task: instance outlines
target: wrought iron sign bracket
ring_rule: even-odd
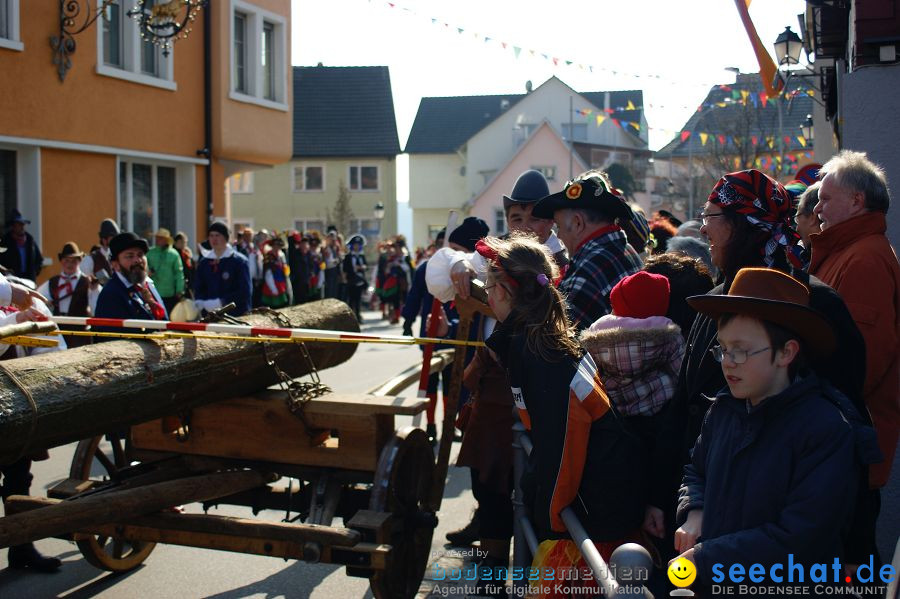
[[[60,20],[60,35],[50,37],[50,45],[54,52],[53,57],[53,64],[56,65],[60,81],[64,82],[67,71],[72,67],[71,56],[75,52],[76,46],[75,36],[89,28],[105,11],[115,0],[103,0],[102,4],[96,11],[92,11],[91,7],[95,0],[59,0]]]

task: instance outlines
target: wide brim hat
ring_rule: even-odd
[[[355,243],[360,243],[364,248],[366,244],[366,240],[364,236],[358,234],[354,234],[347,242],[348,247],[349,246]]]
[[[13,209],[10,214],[7,220],[7,226],[16,223],[26,224],[31,224],[30,220],[24,218],[18,209]]]
[[[549,186],[544,175],[539,171],[532,169],[524,172],[517,179],[512,190],[509,195],[503,195],[503,206],[506,210],[513,205],[535,204],[540,200],[550,194]]]
[[[119,253],[128,249],[134,248],[141,249],[145,254],[150,250],[147,241],[132,232],[123,232],[112,238],[109,245],[112,259],[116,259]]]
[[[557,210],[568,209],[592,209],[600,211],[613,218],[630,219],[632,215],[632,211],[625,199],[613,193],[602,179],[594,173],[568,181],[562,191],[548,195],[537,202],[532,211],[532,215],[538,218],[551,219]]]
[[[71,241],[66,243],[65,243],[62,249],[58,255],[58,259],[61,260],[68,257],[83,258],[85,254],[79,248],[75,242]]]
[[[154,237],[162,237],[167,239],[171,246],[174,242],[171,233],[168,229],[164,228],[160,228],[154,233]]]
[[[739,314],[771,322],[796,334],[803,343],[805,351],[811,355],[822,357],[830,355],[836,349],[836,339],[829,321],[820,313],[809,307],[809,288],[798,280],[779,270],[762,268],[744,268],[737,273],[727,295],[701,295],[687,298],[688,305],[715,320],[725,314]]]

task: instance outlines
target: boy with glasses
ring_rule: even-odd
[[[826,355],[835,349],[835,336],[824,317],[809,307],[809,289],[780,270],[747,267],[738,272],[727,294],[689,297],[690,306],[718,321],[717,344],[709,348],[713,358],[720,363],[728,385],[713,400],[685,471],[679,497],[675,548],[696,565],[699,583],[708,586],[713,582],[713,564],[723,564],[726,573],[733,564],[769,566],[791,560],[797,564],[830,563],[845,556],[841,535],[852,513],[856,491],[867,465],[880,459],[872,427],[866,425],[848,399],[803,366],[803,353]],[[778,583],[767,578],[761,585]]]

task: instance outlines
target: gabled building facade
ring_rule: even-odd
[[[422,99],[406,148],[410,158],[410,206],[413,212],[413,244],[424,245],[446,223],[448,211],[466,209],[508,163],[527,140],[546,122],[570,144],[576,142],[611,148],[607,162],[626,161],[625,157],[647,149],[647,126],[643,110],[643,93],[639,91],[577,93],[557,78],[552,77],[539,87],[525,94],[432,98]],[[563,182],[579,172],[569,172],[567,167],[556,174]]]
[[[346,187],[353,216],[344,235],[361,233],[371,240],[396,233],[396,158],[400,151],[388,67],[317,67],[293,67],[294,103],[293,134],[293,152],[290,160],[271,169],[240,176],[231,181],[232,219],[233,224],[282,231],[290,229],[324,231],[328,224],[335,224],[335,209],[341,186]],[[384,208],[383,222],[375,219],[375,208],[380,203]]]
[[[50,38],[65,38],[71,34],[61,30],[63,4],[54,0],[0,0],[0,138],[0,207],[4,217],[15,207],[32,222],[28,229],[39,243],[46,258],[40,280],[56,272],[56,256],[65,241],[74,240],[85,249],[96,243],[99,222],[114,217],[121,226],[151,240],[156,227],[185,231],[193,243],[205,237],[208,219],[226,214],[225,178],[232,173],[282,162],[290,157],[291,77],[288,58],[290,43],[290,6],[277,0],[238,0],[211,3],[199,13],[189,38],[174,43],[168,55],[140,37],[136,21],[126,13],[137,5],[135,0],[119,0],[80,33],[74,34],[75,50],[67,54],[53,54]],[[83,4],[76,23],[96,14],[96,2]],[[209,39],[204,38],[204,19],[208,19]]]

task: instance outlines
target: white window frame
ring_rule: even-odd
[[[18,51],[24,51],[24,44],[21,40],[20,29],[20,0],[0,0],[0,3],[6,4],[8,19],[8,29],[9,27],[8,37],[0,37],[0,48],[8,49]]]
[[[123,202],[127,204],[127,222],[118,222],[122,231],[133,231],[134,217],[133,194],[133,164],[147,165],[151,166],[151,200],[153,208],[152,229],[158,231],[159,223],[158,167],[175,168],[175,230],[193,231],[195,226],[195,215],[194,206],[196,202],[195,166],[181,163],[158,161],[142,158],[119,156],[116,161],[115,179],[116,191],[116,218],[121,221]],[[122,164],[127,164],[125,197],[123,197],[119,178]]]
[[[382,181],[380,165],[374,164],[353,164],[348,166],[347,173],[348,191],[356,193],[380,193],[382,189],[381,186]],[[361,188],[362,182],[361,168],[376,168],[377,178],[377,187],[374,189],[365,189]],[[358,178],[359,188],[353,188],[352,183],[351,171],[355,168],[359,169]]]
[[[543,165],[539,166],[531,166],[531,169],[539,171],[544,176],[547,181],[555,181],[558,173],[558,168],[554,165]]]
[[[503,235],[507,233],[507,225],[505,208],[494,208],[494,227],[493,235],[498,236]]]
[[[295,230],[302,234],[311,230],[316,230],[324,235],[327,227],[327,219],[324,217],[305,217],[294,219],[294,230]],[[310,223],[321,224],[322,225],[321,229],[313,229],[310,227]]]
[[[236,173],[228,178],[230,193],[233,195],[245,195],[254,193],[254,173],[251,171],[246,172]]]
[[[159,73],[158,77],[141,72],[141,46],[143,41],[140,35],[138,23],[126,14],[129,10],[133,9],[136,4],[135,0],[119,0],[119,6],[123,21],[123,27],[121,33],[123,40],[123,63],[121,67],[105,63],[104,54],[103,23],[105,16],[101,15],[95,25],[97,37],[97,63],[96,70],[98,74],[171,91],[177,91],[177,85],[174,79],[174,48],[170,48],[168,57],[164,56],[160,47],[154,47]],[[97,0],[97,11],[102,6],[103,0]]]
[[[291,184],[293,193],[321,193],[326,191],[326,164],[308,163],[303,164],[294,164],[292,170],[292,180]],[[319,189],[306,189],[306,168],[315,168],[317,167],[322,169],[322,187]],[[297,186],[297,169],[303,169],[303,175],[302,179],[303,183],[303,187],[299,188]]]
[[[241,0],[231,0],[231,7],[229,13],[229,98],[233,100],[288,112],[289,108],[287,102],[287,20],[283,17]],[[237,91],[234,76],[235,57],[234,52],[234,16],[237,11],[246,16],[245,56],[247,60],[245,67],[246,92]],[[275,100],[266,99],[263,87],[264,77],[262,59],[263,27],[266,22],[274,26],[274,84]]]

